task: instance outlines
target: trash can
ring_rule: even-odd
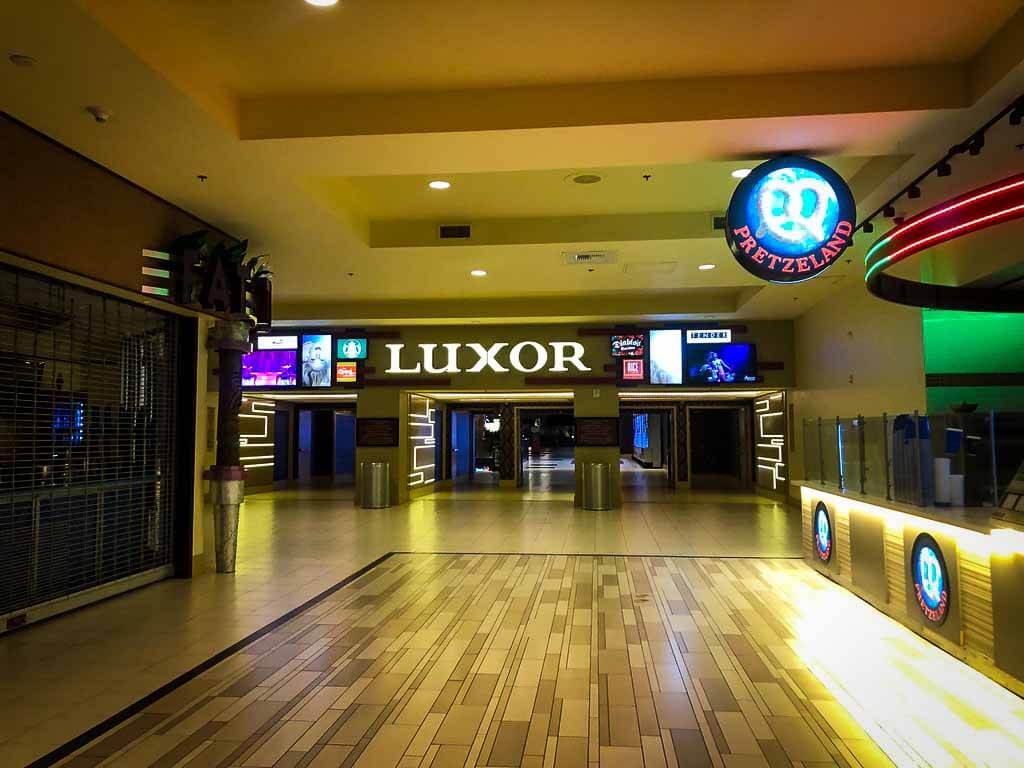
[[[609,510],[611,506],[611,488],[610,467],[608,463],[589,462],[583,465],[582,508],[589,510]]]
[[[359,505],[364,508],[382,508],[390,506],[390,486],[389,482],[390,466],[387,462],[360,462]]]

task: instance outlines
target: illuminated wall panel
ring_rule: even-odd
[[[436,422],[436,400],[418,395],[409,395],[408,422],[409,465],[408,486],[412,488],[428,485],[437,481],[438,469],[435,461],[438,426]]]
[[[274,402],[251,397],[243,397],[242,405],[239,415],[240,422],[239,429],[240,462],[247,471],[247,484],[252,485],[270,484],[273,480],[274,454],[274,420],[275,406]]]
[[[778,392],[754,399],[755,439],[755,458],[757,485],[766,490],[788,494],[788,468],[786,462],[787,449],[786,442],[786,398],[784,392]]]

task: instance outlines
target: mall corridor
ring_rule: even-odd
[[[0,3],[0,768],[1024,768],[1024,171],[1024,5],[1018,0],[879,0],[755,2],[748,0],[272,0],[53,0]]]

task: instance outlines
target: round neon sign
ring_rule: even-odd
[[[948,572],[940,547],[933,537],[923,532],[916,539],[912,550],[911,565],[915,597],[922,612],[929,622],[935,624],[942,624],[948,615],[950,600]]]
[[[828,563],[831,559],[833,547],[833,536],[830,518],[827,507],[823,502],[819,502],[816,506],[812,522],[813,526],[814,541],[816,554],[823,563]]]
[[[727,213],[726,230],[727,241],[737,261],[751,273],[765,280],[778,283],[795,283],[815,277],[834,263],[851,244],[856,215],[855,204],[846,182],[827,165],[806,157],[795,156],[775,159],[761,164],[739,183],[731,199]]]

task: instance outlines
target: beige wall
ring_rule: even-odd
[[[813,307],[795,322],[796,387],[792,394],[793,418],[790,446],[790,469],[792,480],[803,479],[803,419],[866,416],[926,409],[921,311],[880,300],[871,295],[858,283]]]

